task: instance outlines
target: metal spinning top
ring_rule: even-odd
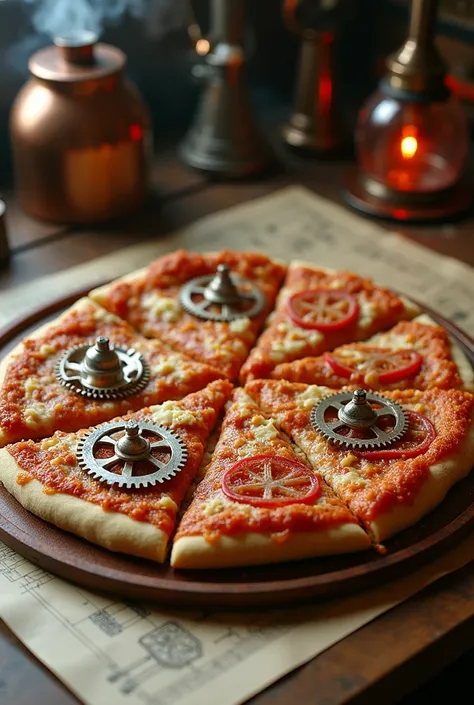
[[[180,291],[180,302],[182,307],[192,315],[206,320],[221,321],[231,321],[238,318],[247,317],[253,317],[261,313],[265,303],[265,297],[257,286],[249,280],[232,273],[229,265],[219,264],[216,274],[194,278],[185,284]]]
[[[56,376],[61,384],[83,396],[99,399],[110,399],[128,396],[144,388],[149,380],[150,374],[148,365],[140,354],[132,349],[127,350],[111,346],[108,338],[104,336],[99,336],[93,345],[87,344],[76,346],[68,350],[59,360],[56,367]]]
[[[408,419],[402,408],[396,403],[380,395],[369,393],[362,389],[351,392],[345,392],[332,395],[322,400],[314,406],[311,412],[310,419],[313,428],[325,438],[342,447],[351,448],[378,448],[390,445],[401,438],[407,430],[408,424]]]
[[[184,467],[188,457],[186,445],[179,436],[166,427],[144,421],[128,421],[110,422],[89,433],[81,439],[78,445],[77,455],[80,466],[95,478],[108,484],[122,487],[133,488],[152,486],[170,479]],[[162,452],[169,456],[166,460],[158,459],[153,453]],[[106,457],[98,457],[103,454],[106,448]]]

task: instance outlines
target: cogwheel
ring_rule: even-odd
[[[378,394],[370,394],[361,389],[354,392],[348,392],[338,393],[325,398],[313,407],[310,416],[310,421],[314,429],[327,440],[342,448],[367,449],[383,448],[391,445],[402,438],[408,427],[408,418],[400,405]],[[388,428],[383,428],[382,421],[389,419]],[[357,437],[356,430],[362,437]]]
[[[179,435],[164,426],[146,421],[131,421],[109,422],[86,434],[78,443],[77,456],[80,466],[93,477],[108,484],[128,488],[140,488],[152,486],[170,479],[183,469],[188,457],[187,447]],[[153,450],[165,450],[171,455],[166,463],[153,456]],[[105,458],[96,458],[99,448],[110,448],[110,454]],[[140,474],[134,474],[136,463],[140,463]],[[143,472],[143,463],[149,465],[150,472]]]
[[[180,303],[183,309],[192,315],[205,320],[229,322],[236,319],[246,317],[252,318],[260,314],[265,306],[265,297],[258,287],[251,281],[233,274],[226,265],[219,265],[215,275],[208,275],[195,278],[186,283],[180,290]]]
[[[73,391],[81,396],[91,399],[106,400],[120,399],[137,393],[146,387],[150,379],[150,368],[143,356],[132,348],[126,350],[122,348],[110,346],[107,338],[98,338],[95,343],[76,345],[65,352],[56,363],[55,370],[56,377],[62,386]],[[110,360],[110,355],[115,356],[115,368],[111,371],[101,364],[104,354],[108,355]],[[103,351],[96,348],[101,340]]]

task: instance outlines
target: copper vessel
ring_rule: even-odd
[[[93,34],[86,32],[78,36],[54,40],[55,44],[39,51],[29,61],[30,79],[17,96],[12,109],[10,127],[18,193],[22,207],[29,214],[38,218],[61,223],[91,223],[109,220],[129,213],[140,205],[146,193],[147,171],[147,156],[150,148],[149,119],[148,112],[137,90],[124,76],[125,56],[118,48],[97,42]]]

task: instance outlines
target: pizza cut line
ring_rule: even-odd
[[[322,555],[350,552],[366,549],[371,545],[368,537],[346,506],[337,499],[323,480],[308,463],[305,457],[291,445],[242,389],[236,389],[226,413],[217,445],[177,530],[171,554],[171,566],[178,568],[216,568],[287,561]]]
[[[269,318],[265,329],[241,369],[240,378],[243,383],[252,379],[269,377],[276,366],[311,356],[318,356],[343,344],[367,339],[376,333],[389,328],[401,320],[410,319],[420,312],[415,305],[385,288],[376,285],[371,281],[349,272],[339,272],[325,268],[317,268],[307,263],[294,261],[289,266],[284,285],[279,293],[275,310]]]
[[[384,442],[395,424],[381,409],[381,422],[373,434],[371,430],[365,437],[340,421],[341,395],[326,387],[275,380],[255,380],[246,385],[247,392],[307,456],[333,490],[359,520],[375,543],[380,543],[414,524],[441,502],[449,489],[468,474],[474,465],[474,395],[460,390],[400,390],[383,393],[380,397],[385,404],[393,403],[404,412],[406,423],[392,442]],[[333,406],[327,404],[330,415],[318,423],[313,410],[326,399],[338,397]],[[348,402],[354,392],[348,389],[346,396]]]
[[[214,253],[200,254],[180,250],[159,258],[146,268],[91,292],[89,296],[106,309],[126,320],[146,337],[159,338],[173,348],[184,352],[195,360],[214,366],[231,380],[237,379],[240,369],[257,337],[265,319],[272,309],[286,270],[285,264],[259,253],[222,251]],[[237,288],[235,292],[224,290],[229,296],[227,303],[219,304],[219,297],[208,301],[204,295],[213,278],[221,267],[226,268]],[[242,298],[239,304],[239,292]],[[236,300],[231,297],[234,292]]]
[[[347,386],[356,386],[374,390],[423,389],[437,388],[444,389],[462,388],[474,392],[474,377],[472,368],[464,354],[450,339],[445,329],[438,325],[425,314],[410,321],[402,321],[388,331],[377,334],[363,343],[349,343],[317,357],[306,357],[296,361],[277,365],[271,373],[271,378],[325,386],[337,389]]]
[[[215,368],[195,361],[183,354],[172,350],[158,340],[148,340],[139,335],[128,323],[111,314],[88,298],[82,298],[57,319],[47,324],[26,339],[3,359],[0,365],[0,446],[28,438],[36,439],[49,436],[56,430],[73,431],[96,424],[127,412],[169,400],[179,399],[204,387],[211,382],[223,377]],[[128,357],[139,356],[147,372],[144,383],[127,396],[113,395],[103,399],[84,396],[62,382],[57,373],[58,366],[70,352],[71,369],[77,379],[77,363],[73,363],[75,347],[83,360],[85,348],[92,346],[99,337],[106,337],[111,346],[133,354]]]
[[[0,363],[0,468],[0,481],[23,506],[47,521],[109,549],[163,562],[171,545],[171,565],[177,569],[219,568],[280,562],[369,549],[413,524],[441,502],[451,486],[468,474],[474,463],[474,373],[464,354],[436,324],[405,299],[354,274],[329,270],[294,261],[287,267],[263,254],[223,251],[205,255],[182,251],[162,256],[147,268],[91,292],[58,318],[29,336]],[[238,375],[246,386],[232,390]]]
[[[233,388],[227,380],[212,382],[205,389],[187,396],[181,401],[168,401],[161,405],[149,407],[115,419],[101,426],[68,434],[58,431],[52,437],[37,441],[27,440],[0,449],[0,478],[6,489],[27,509],[41,518],[107,549],[161,562],[165,560],[169,540],[174,530],[178,509],[200,465],[209,435],[215,426],[219,413]],[[146,426],[141,433],[151,446],[152,460],[138,456],[136,461],[118,445],[127,433],[127,425],[133,428]],[[150,485],[146,479],[160,468],[164,479]],[[102,480],[115,472],[118,482],[112,485]],[[93,433],[98,435],[88,453],[86,444]],[[127,486],[135,476],[137,486]],[[180,451],[177,458],[172,454],[175,449]]]

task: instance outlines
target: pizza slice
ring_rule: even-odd
[[[420,312],[415,305],[391,291],[353,273],[315,267],[306,263],[295,261],[290,264],[284,286],[279,293],[276,309],[268,320],[268,326],[259,339],[242,368],[240,377],[243,382],[257,378],[268,378],[277,365],[311,356],[317,356],[345,343],[364,340],[378,332],[389,328],[401,320],[412,318]]]
[[[376,390],[404,389],[459,388],[474,392],[474,375],[473,370],[463,352],[450,341],[447,331],[423,314],[412,321],[402,321],[388,331],[375,335],[364,343],[350,343],[316,357],[306,357],[296,361],[277,365],[271,374],[271,378],[338,388],[353,386]]]
[[[211,382],[224,376],[215,368],[199,363],[156,340],[148,340],[137,334],[132,327],[87,298],[82,298],[56,320],[47,324],[27,338],[0,362],[0,446],[23,439],[45,437],[57,430],[72,431],[102,422],[132,410],[173,399],[179,399],[204,387]],[[118,385],[110,394],[107,388],[94,389],[79,380],[78,361],[85,359],[85,350],[95,348],[94,343],[100,338],[108,339],[108,347],[123,351],[118,373],[130,384]],[[132,367],[124,376],[127,360]]]
[[[6,446],[0,450],[0,480],[8,491],[29,511],[50,523],[108,549],[161,562],[165,559],[169,539],[174,529],[178,508],[199,467],[208,437],[232,389],[229,381],[221,380],[212,383],[202,390],[187,396],[182,401],[168,401],[161,405],[149,407],[101,425],[69,434],[57,431],[52,437],[35,442],[29,440]]]
[[[286,270],[284,265],[260,253],[223,251],[206,254],[201,254],[179,250],[157,259],[146,268],[91,292],[89,296],[106,309],[131,323],[133,327],[147,337],[158,337],[175,349],[182,351],[194,359],[214,366],[231,380],[236,379],[266,317],[272,309]],[[224,284],[213,290],[209,286],[216,274],[225,278]],[[219,303],[221,293],[226,303]]]
[[[234,393],[224,418],[220,437],[191,502],[179,524],[171,552],[171,565],[177,568],[215,568],[287,561],[322,555],[357,551],[370,547],[370,540],[350,511],[338,500],[319,474],[312,470],[303,454],[291,445],[241,388]]]
[[[312,464],[360,521],[375,542],[381,542],[415,523],[440,503],[450,488],[469,473],[474,464],[474,396],[462,390],[406,390],[385,392],[371,405],[377,418],[377,430],[357,430],[341,422],[339,411],[354,394],[347,391],[343,404],[340,391],[334,397],[334,390],[314,385],[273,380],[254,380],[245,387],[247,391],[267,413],[272,415],[281,427],[304,452]],[[371,447],[374,439],[384,441],[389,433],[398,439],[382,447]],[[403,418],[394,416],[389,406],[395,402],[403,410]],[[366,393],[361,389],[357,394],[359,399]],[[322,436],[321,425],[326,436]]]

